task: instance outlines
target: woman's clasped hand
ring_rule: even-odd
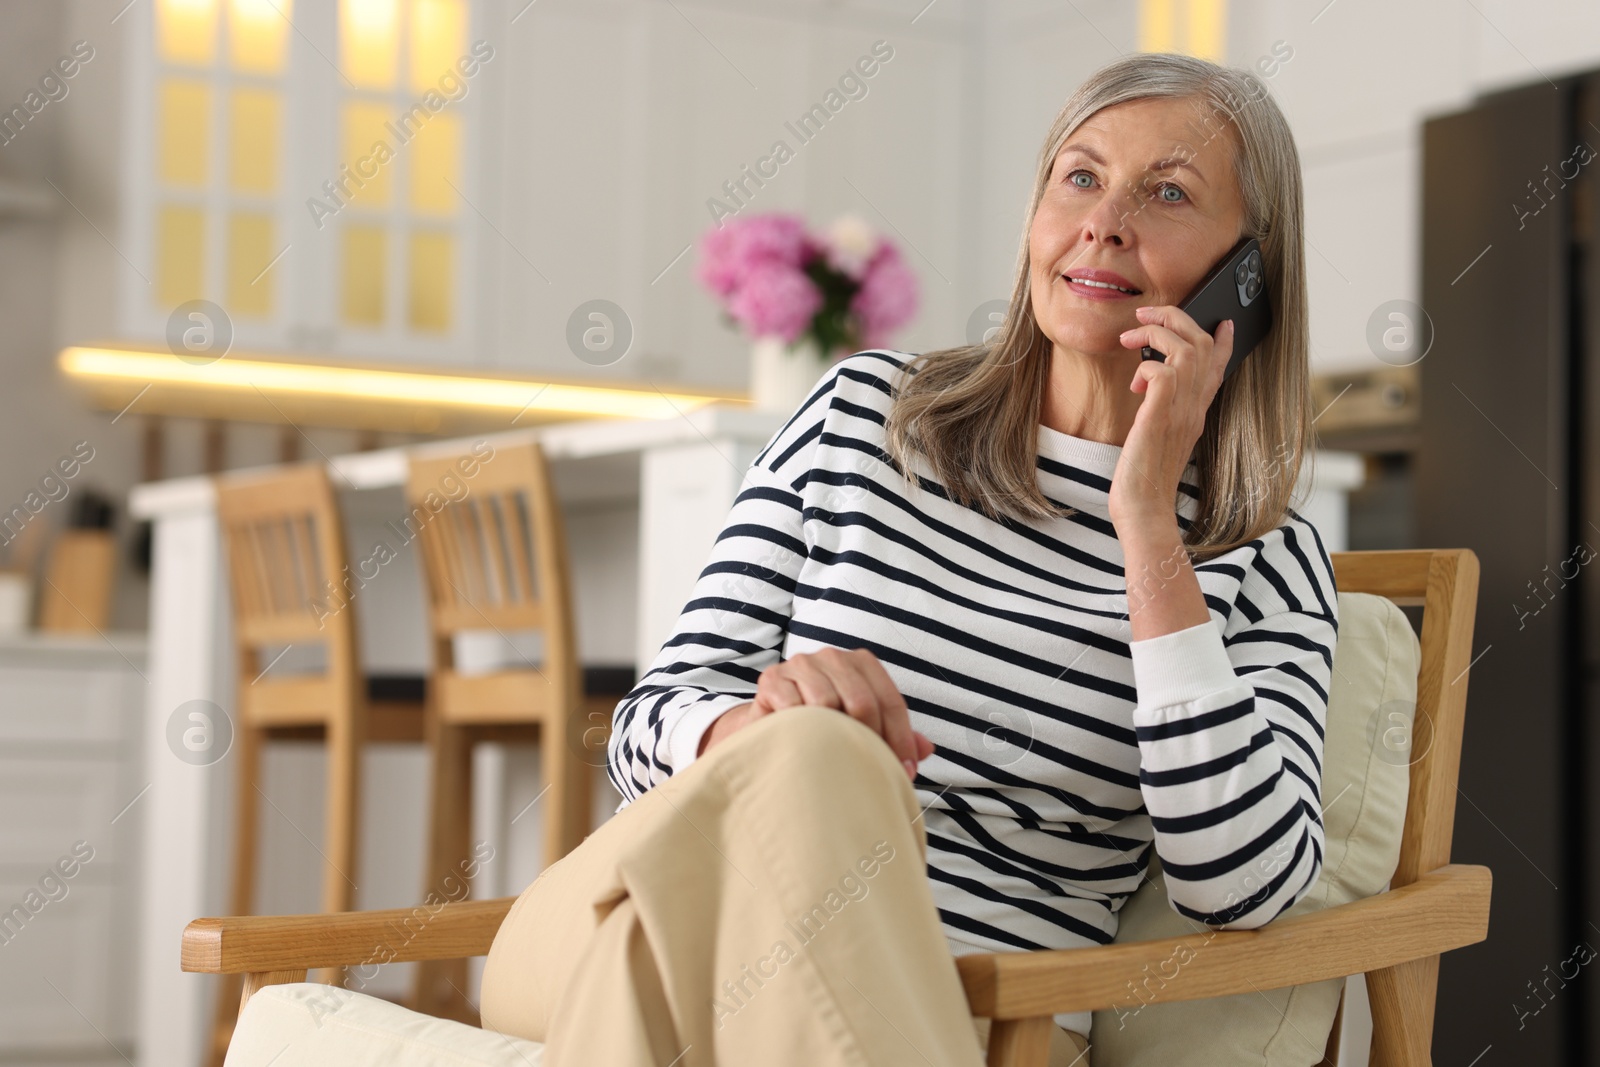
[[[766,715],[797,705],[818,705],[833,708],[852,717],[883,738],[911,778],[915,779],[916,765],[935,751],[933,741],[911,728],[908,704],[873,651],[863,648],[848,650],[830,647],[811,653],[799,653],[765,669],[759,676],[755,700],[732,707],[715,720],[702,737],[700,754],[731,734]]]

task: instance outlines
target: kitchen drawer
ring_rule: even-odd
[[[0,1060],[22,1049],[112,1054],[101,1034],[128,1050],[132,1033],[132,999],[125,988],[131,971],[126,946],[131,938],[132,907],[111,885],[88,883],[85,870],[62,882],[67,892],[51,888],[60,899],[50,901],[24,921],[13,914],[46,871],[43,865],[31,880],[8,875],[0,879],[0,920],[11,914],[0,935]]]
[[[95,849],[92,864],[111,864],[116,858],[114,840],[137,823],[137,808],[114,824],[110,823],[137,794],[143,783],[131,784],[123,765],[109,760],[28,759],[0,758],[0,860],[9,872],[37,865],[41,871],[70,849],[74,841],[85,840]]]
[[[16,742],[52,742],[117,741],[131,730],[130,721],[137,716],[145,685],[133,671],[104,669],[30,668],[0,664],[0,745]]]

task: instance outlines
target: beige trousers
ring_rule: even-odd
[[[714,1067],[756,1064],[869,1067],[886,1064],[981,1067],[988,1021],[972,1018],[932,897],[926,870],[926,836],[915,791],[882,737],[840,711],[804,704],[758,719],[617,813],[522,892],[496,937],[483,974],[481,1012],[484,1027],[545,1043],[547,1067]],[[1085,1037],[1054,1026],[1049,1067],[1089,1067]]]

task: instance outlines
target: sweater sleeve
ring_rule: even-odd
[[[1137,694],[1133,717],[1140,754],[1140,780],[1172,909],[1180,914],[1218,928],[1255,928],[1270,922],[1305,896],[1320,875],[1325,844],[1320,795],[1324,731],[1337,629],[1337,598],[1331,565],[1312,526],[1299,518],[1266,537],[1247,571],[1229,621],[1246,620],[1235,629],[1209,622],[1130,644]]]
[[[754,698],[761,671],[780,661],[792,612],[796,578],[807,555],[799,487],[804,485],[839,371],[849,358],[833,363],[796,411],[753,460],[690,597],[652,665],[615,709],[607,757],[609,779],[624,798],[618,810],[694,761],[702,735],[720,714]]]

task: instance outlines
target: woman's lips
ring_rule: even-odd
[[[1127,293],[1120,290],[1085,284],[1071,279],[1063,274],[1062,279],[1073,292],[1087,299],[1102,300],[1111,300],[1134,299],[1142,294]]]

